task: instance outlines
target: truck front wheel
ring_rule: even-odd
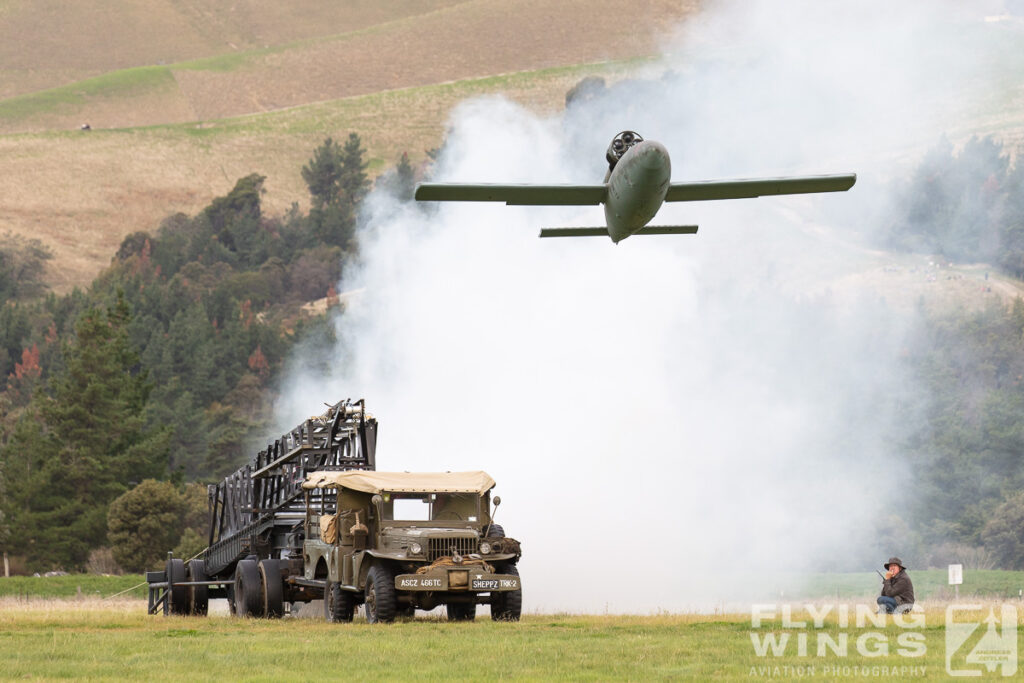
[[[492,621],[518,621],[521,615],[522,601],[522,591],[520,590],[501,592],[493,592],[490,596],[490,608]],[[516,565],[507,565],[499,571],[505,574],[519,576]]]
[[[352,622],[355,604],[355,595],[347,591],[342,590],[338,583],[328,581],[325,591],[324,600],[324,608],[325,618],[328,622],[335,623]]]
[[[393,573],[382,565],[376,565],[371,568],[368,574],[365,592],[365,610],[368,623],[389,623],[393,621],[396,615],[397,605],[395,590],[395,581]]]

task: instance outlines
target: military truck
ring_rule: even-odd
[[[449,620],[472,620],[480,603],[488,605],[493,620],[519,620],[523,596],[516,564],[521,554],[519,541],[506,537],[501,526],[494,523],[489,498],[495,482],[486,472],[409,473],[346,471],[310,473],[302,488],[322,494],[308,497],[304,548],[304,579],[325,581],[324,616],[330,621],[351,622],[356,605],[365,604],[366,619],[371,623],[392,621],[395,617],[445,605]]]
[[[384,473],[375,471],[377,421],[365,410],[365,401],[344,400],[295,427],[257,454],[254,460],[209,489],[210,513],[209,545],[199,556],[185,560],[169,555],[163,571],[147,572],[150,614],[206,615],[210,599],[226,598],[232,615],[275,618],[291,613],[296,604],[323,599],[325,616],[333,622],[351,621],[356,607],[365,604],[369,622],[386,622],[443,604],[453,620],[472,620],[478,604],[488,604],[495,620],[517,620],[521,611],[521,589],[516,566],[521,547],[493,522],[491,492],[495,482],[485,473]]]

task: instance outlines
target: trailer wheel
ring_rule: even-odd
[[[208,586],[188,586],[188,597],[187,601],[190,615],[205,616],[208,614]],[[189,581],[205,581],[209,580],[205,570],[204,560],[194,559],[188,562],[186,566],[186,573]]]
[[[258,568],[261,580],[261,604],[262,614],[269,618],[280,618],[283,614],[283,583],[280,571],[280,560],[264,559],[259,562]]]
[[[241,617],[263,617],[262,594],[262,584],[256,560],[240,560],[236,568],[234,584],[234,593],[236,609],[236,614]]]
[[[502,592],[492,592],[490,598],[490,605],[491,617],[493,621],[519,621],[521,615],[522,601],[522,589],[514,591]],[[515,565],[507,565],[501,569],[501,573],[520,576]]]
[[[343,590],[339,583],[328,581],[323,599],[325,619],[332,623],[346,623],[352,621],[355,607],[355,597],[351,592]]]
[[[166,567],[166,573],[168,584],[168,602],[170,614],[181,615],[189,614],[187,586],[176,586],[172,584],[178,584],[186,581],[186,574],[184,561],[180,559],[168,559]]]
[[[474,621],[476,614],[476,604],[456,604],[446,604],[447,617],[449,621]]]
[[[365,610],[368,623],[389,623],[394,620],[397,609],[394,580],[394,576],[390,570],[380,565],[375,565],[369,570],[365,592]]]

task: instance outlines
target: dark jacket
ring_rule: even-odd
[[[882,595],[894,598],[898,605],[909,604],[913,604],[915,599],[912,581],[905,570],[901,568],[900,572],[890,579],[887,579],[883,582]]]

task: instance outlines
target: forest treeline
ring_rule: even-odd
[[[126,568],[140,569],[171,546],[184,556],[204,547],[203,487],[244,463],[267,432],[273,398],[289,355],[296,347],[333,348],[333,328],[324,314],[303,313],[303,303],[324,298],[331,302],[343,270],[358,251],[356,226],[360,204],[370,188],[359,137],[353,133],[341,144],[329,139],[315,149],[301,172],[311,194],[307,214],[294,207],[280,217],[265,214],[260,199],[265,178],[255,174],[239,179],[233,189],[193,216],[171,215],[154,231],[126,236],[110,265],[88,288],[62,296],[47,294],[41,278],[49,253],[43,244],[5,236],[0,244],[0,463],[0,549],[13,557],[17,570],[81,569],[104,553]],[[956,560],[976,565],[1024,569],[1024,302],[993,302],[981,311],[952,310],[925,315],[909,344],[919,351],[907,357],[911,378],[926,390],[905,421],[918,425],[904,442],[891,444],[906,479],[905,494],[876,532],[922,566]],[[957,152],[945,141],[930,152],[900,192],[903,200],[884,238],[890,247],[940,255],[952,260],[986,260],[1016,276],[1024,275],[1024,173],[992,139],[973,139]],[[376,182],[402,200],[412,197],[413,170],[404,154],[395,168]]]
[[[325,315],[304,313],[301,305],[318,299],[335,302],[342,269],[356,251],[355,230],[359,207],[370,187],[359,136],[353,133],[342,144],[327,138],[301,171],[310,191],[310,211],[304,215],[295,205],[284,216],[265,215],[260,199],[266,179],[256,173],[239,179],[232,190],[192,217],[180,213],[166,218],[154,232],[136,232],[124,238],[111,264],[87,290],[41,297],[41,273],[50,253],[36,241],[5,239],[0,254],[0,377],[0,546],[24,570],[79,569],[118,532],[107,517],[110,504],[143,481],[212,482],[249,459],[249,447],[266,434],[275,387],[291,347],[315,339],[324,347],[334,340]],[[381,180],[400,196],[411,196],[412,169],[406,156]],[[193,546],[205,529],[195,525],[194,495],[175,528],[174,547],[185,529],[191,529]]]
[[[939,255],[948,261],[963,263],[989,263],[1015,278],[1024,278],[1024,163],[1018,154],[1016,163],[1011,163],[1012,152],[993,137],[971,137],[958,151],[948,139],[943,139],[929,150],[906,182],[897,189],[890,213],[892,217],[884,241],[889,248]]]

